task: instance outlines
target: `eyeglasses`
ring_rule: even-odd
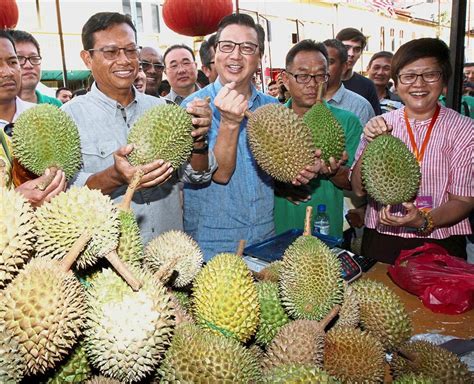
[[[146,71],[152,68],[153,67],[155,71],[160,72],[162,72],[164,68],[164,65],[161,63],[154,63],[143,60],[139,62],[143,68],[144,71]]]
[[[119,55],[121,50],[123,50],[125,55],[128,59],[138,59],[141,47],[139,46],[128,47],[122,48],[114,46],[106,46],[101,48],[95,49],[89,49],[88,52],[98,51],[102,53],[105,59],[110,60],[116,59]]]
[[[12,137],[13,130],[14,126],[14,123],[7,123],[3,128],[4,131],[7,136]]]
[[[183,61],[185,62],[178,63],[174,63],[168,66],[167,65],[167,69],[173,71],[177,71],[181,66],[186,70],[191,68],[195,63],[191,61]]]
[[[256,51],[258,47],[258,45],[251,42],[246,42],[238,43],[231,41],[218,41],[217,45],[220,51],[224,53],[232,53],[237,45],[239,48],[239,52],[243,55],[250,55],[255,54]]]
[[[24,56],[18,56],[18,61],[21,66],[25,65],[28,60],[32,66],[33,65],[36,66],[41,64],[42,58],[41,56],[32,56],[28,57]]]
[[[352,49],[354,53],[361,53],[362,51],[362,47],[360,46],[344,45],[348,52]]]
[[[442,72],[443,71],[429,71],[431,72],[427,72],[419,74],[412,73],[402,74],[398,75],[398,80],[399,78],[400,83],[407,85],[408,84],[413,84],[417,81],[418,77],[422,77],[423,81],[426,83],[433,83],[437,82],[441,78]]]
[[[294,74],[288,71],[286,71],[286,72],[294,77],[297,83],[302,84],[307,84],[314,78],[316,83],[323,83],[327,82],[330,76],[328,73],[324,74],[318,74],[314,75],[306,74]]]

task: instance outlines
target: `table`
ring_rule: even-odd
[[[378,263],[361,278],[369,278],[383,283],[394,291],[401,299],[412,320],[414,330],[413,334],[428,333],[434,333],[453,336],[466,339],[474,338],[474,310],[458,315],[451,315],[435,313],[425,307],[417,297],[399,288],[391,279],[387,273],[388,264]]]

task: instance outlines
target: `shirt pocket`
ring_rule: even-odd
[[[93,142],[87,143],[82,145],[83,165],[84,171],[94,173],[101,171],[110,166],[114,164],[113,154],[120,146],[114,141],[101,141],[99,142]]]

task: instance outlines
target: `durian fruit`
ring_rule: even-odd
[[[84,344],[81,342],[74,350],[72,354],[65,359],[62,363],[55,371],[53,375],[48,379],[47,384],[81,383],[82,383],[91,376],[91,369],[89,365],[85,351]]]
[[[360,306],[359,301],[357,295],[353,290],[351,286],[344,282],[344,298],[339,312],[339,316],[334,326],[335,327],[345,327],[354,328],[358,326],[360,321]]]
[[[247,266],[240,256],[228,253],[221,253],[212,258],[197,275],[193,283],[193,302],[194,318],[198,324],[209,329],[215,333],[235,338],[244,343],[255,333],[259,323],[260,311],[257,292],[253,279]]]
[[[234,383],[238,384],[257,383],[261,381],[261,372],[257,360],[253,354],[237,341],[190,324],[177,327],[171,345],[166,352],[165,357],[158,370],[161,377],[161,383]]]
[[[314,164],[315,158],[315,149],[313,144],[310,130],[299,116],[289,108],[279,104],[267,104],[257,109],[248,119],[247,134],[251,150],[257,162],[263,170],[279,181],[286,182],[290,182],[295,179],[299,172],[303,170],[306,166]]]
[[[172,230],[161,234],[150,241],[145,248],[143,261],[143,265],[153,273],[157,272],[171,263],[173,263],[171,279],[171,282],[174,287],[184,287],[191,283],[202,266],[203,260],[203,255],[197,243],[188,235],[182,231]]]
[[[445,349],[427,341],[418,340],[404,343],[400,348],[398,353],[394,353],[391,363],[394,378],[398,379],[406,374],[412,374],[425,376],[433,380],[434,383],[467,384],[472,384],[474,380],[472,375],[469,371],[467,365],[461,361],[457,355]]]
[[[277,366],[272,369],[264,375],[262,383],[266,384],[336,384],[340,382],[322,370],[312,365],[306,364],[296,364],[288,364]]]
[[[408,373],[410,374],[405,374],[401,376],[392,382],[394,384],[436,384],[434,379],[420,374],[416,374]]]
[[[262,270],[258,272],[254,272],[254,274],[257,279],[262,281],[279,282],[280,273],[281,265],[282,264],[281,260],[277,260],[272,262],[266,266]]]
[[[81,334],[85,316],[84,291],[82,286],[71,271],[66,272],[60,263],[47,257],[32,259],[9,285],[0,294],[0,329],[18,345],[18,354],[26,366],[25,375],[44,373],[62,360],[72,349]]]
[[[187,292],[174,289],[172,292],[173,295],[177,300],[182,307],[187,311],[192,311],[192,304],[190,295]]]
[[[174,314],[176,326],[177,326],[184,323],[194,323],[194,320],[191,314],[181,305],[179,299],[172,293],[174,292],[169,292],[171,297],[172,304],[174,309]]]
[[[159,159],[169,162],[174,169],[178,169],[189,157],[192,151],[193,141],[191,134],[193,127],[190,115],[182,108],[176,105],[167,104],[156,106],[148,110],[135,122],[130,131],[128,138],[128,143],[134,144],[134,149],[128,157],[130,163],[135,166],[143,165]]]
[[[256,335],[256,340],[260,345],[265,346],[270,343],[281,327],[288,323],[290,320],[282,306],[279,296],[279,288],[277,283],[264,281],[256,283],[256,285],[260,307],[260,321]]]
[[[0,289],[3,289],[10,282],[23,266],[30,256],[33,249],[32,245],[35,237],[34,216],[32,207],[22,195],[12,190],[0,186]]]
[[[91,287],[87,291],[87,301],[88,305],[86,335],[85,341],[87,355],[92,366],[98,369],[104,375],[128,383],[138,382],[152,373],[156,369],[164,351],[170,342],[174,325],[174,312],[170,296],[164,287],[150,273],[133,269],[133,273],[143,282],[143,286],[138,292],[134,292],[112,269],[105,269],[91,281]]]
[[[304,122],[309,126],[311,131],[315,148],[321,150],[321,160],[322,158],[327,164],[331,156],[337,161],[339,161],[345,148],[345,137],[343,128],[327,106],[326,106],[322,100],[323,84],[321,84],[318,90],[318,101],[307,111],[303,117]]]
[[[280,274],[280,292],[283,305],[289,314],[296,319],[322,320],[336,304],[341,304],[343,297],[343,282],[340,262],[324,243],[315,237],[303,235],[295,240],[284,253]]]
[[[419,188],[421,180],[421,173],[419,164],[413,154],[408,148],[403,141],[396,137],[386,134],[379,136],[367,145],[362,156],[361,173],[363,184],[369,196],[378,202],[384,205],[393,205],[411,201],[416,194]]]
[[[394,350],[401,344],[409,339],[412,334],[412,325],[411,320],[403,304],[398,296],[389,288],[382,283],[367,279],[361,279],[352,284],[352,287],[356,293],[360,306],[360,323],[363,329],[374,335],[383,345],[385,349]]]
[[[43,174],[48,167],[55,167],[64,171],[66,177],[69,181],[79,170],[81,163],[80,139],[77,126],[70,116],[55,106],[48,104],[39,104],[22,112],[16,121],[12,138],[13,150],[15,157],[21,165],[31,172],[39,176]]]
[[[5,331],[0,331],[0,383],[5,384],[15,384],[20,382],[24,375],[25,367],[24,363],[20,357],[18,351],[18,344],[7,335]]]
[[[368,333],[356,328],[332,328],[326,335],[326,341],[324,349],[324,367],[325,371],[345,383],[383,383],[385,372],[385,353],[382,344],[374,337]]]
[[[117,380],[100,375],[93,377],[84,383],[87,384],[123,384],[122,382]]]

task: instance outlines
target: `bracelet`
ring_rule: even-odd
[[[426,236],[430,235],[433,231],[434,229],[434,225],[432,217],[430,212],[421,210],[420,209],[419,214],[423,217],[424,221],[423,225],[416,230],[419,235]]]
[[[199,148],[193,148],[192,151],[193,154],[204,154],[208,152],[209,147],[207,141],[203,144],[205,145]]]

